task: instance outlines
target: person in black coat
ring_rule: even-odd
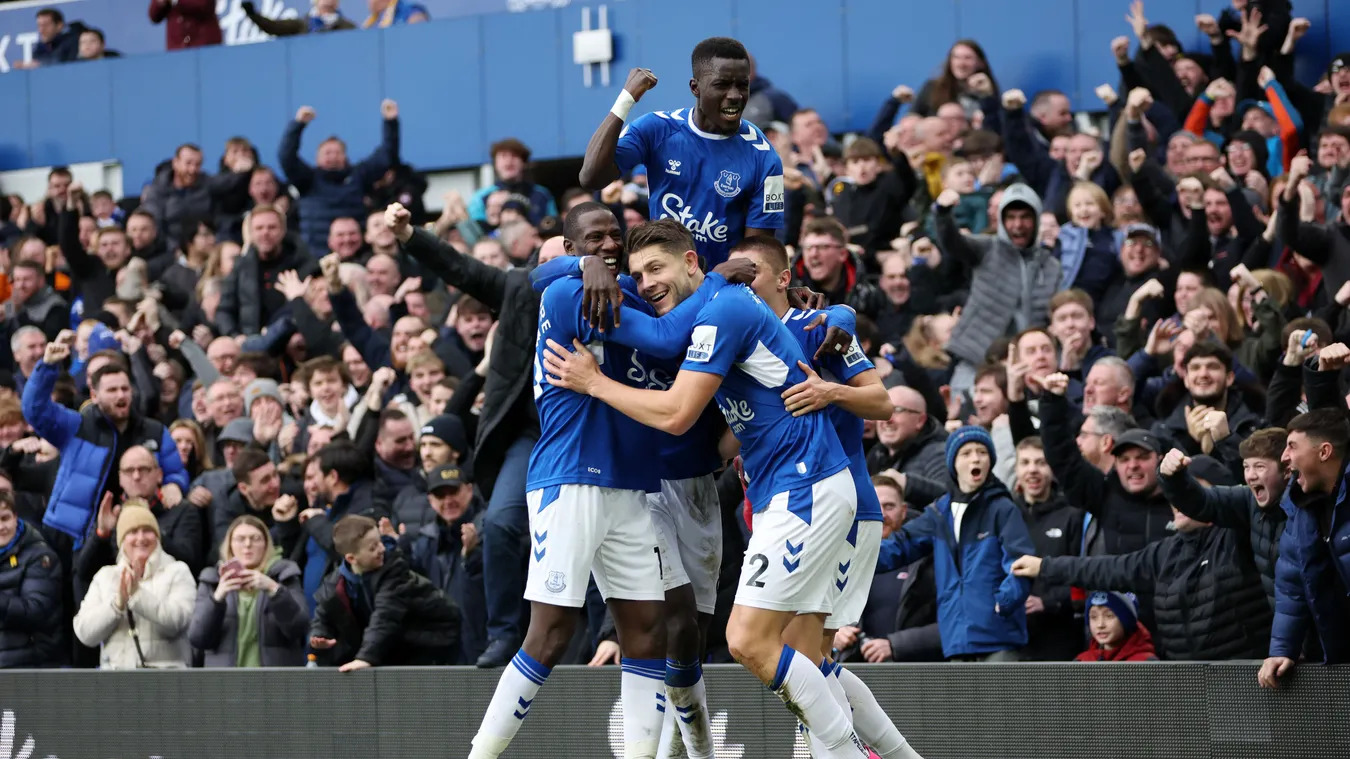
[[[540,301],[525,269],[502,270],[460,253],[425,230],[412,228],[409,211],[396,203],[388,207],[385,220],[396,235],[403,253],[419,262],[430,273],[486,305],[499,317],[483,391],[484,399],[473,444],[472,471],[488,501],[483,526],[483,546],[488,617],[489,646],[478,663],[482,666],[504,666],[516,652],[523,636],[524,557],[528,549],[524,482],[530,453],[541,431],[530,388]],[[621,255],[619,224],[612,211],[597,203],[583,203],[568,213],[562,245],[545,243],[537,260],[541,264],[563,253]]]
[[[1143,549],[1120,556],[1040,558],[1026,555],[1013,564],[1014,574],[1108,590],[1147,591],[1151,595],[1156,623],[1154,642],[1162,659],[1183,660],[1258,659],[1264,658],[1270,641],[1272,610],[1267,601],[1245,535],[1197,521],[1174,509],[1175,536],[1146,545]],[[1168,455],[1166,471],[1174,472],[1190,465],[1190,459],[1177,451]],[[1211,467],[1216,476],[1223,476],[1223,468]]]
[[[424,497],[436,517],[413,532],[404,532],[399,539],[399,544],[413,570],[427,578],[433,586],[440,589],[464,614],[458,650],[450,663],[459,665],[475,663],[486,647],[486,603],[483,580],[483,560],[480,535],[484,505],[459,467],[452,464],[437,467],[427,475],[428,493]]]
[[[257,335],[286,303],[286,298],[277,284],[278,275],[283,271],[294,270],[302,281],[317,270],[317,266],[308,249],[298,237],[287,234],[285,216],[273,206],[259,206],[254,208],[249,218],[250,243],[222,284],[220,302],[216,312],[216,326],[221,335]]]
[[[1053,480],[1053,474],[1046,460],[1041,439],[1033,435],[1017,444],[1015,501],[1021,510],[1038,556],[1077,556],[1083,553],[1085,512],[1069,505]],[[1071,598],[1071,586],[1068,582],[1053,583],[1038,577],[1033,583],[1027,605],[1029,642],[1023,653],[1024,659],[1036,661],[1071,661],[1084,648],[1083,623]]]
[[[413,572],[397,548],[394,532],[385,518],[386,535],[371,518],[350,514],[333,526],[334,547],[343,557],[336,570],[328,574],[316,598],[317,607],[310,631],[310,645],[327,664],[339,663],[343,673],[375,666],[445,665],[452,661],[459,643],[460,614],[451,602],[425,578]]]
[[[1285,446],[1286,432],[1281,428],[1268,428],[1257,431],[1241,443],[1240,450],[1244,465],[1245,485],[1206,487],[1196,480],[1195,467],[1176,468],[1169,474],[1165,457],[1160,481],[1164,494],[1177,509],[1191,518],[1231,529],[1246,539],[1271,608],[1275,607],[1275,569],[1279,554],[1279,541],[1284,532],[1287,516],[1280,506],[1290,474],[1280,460]]]
[[[43,539],[40,530],[17,516],[12,491],[0,491],[0,668],[35,668],[57,666],[62,660],[62,608],[61,567],[55,552]]]

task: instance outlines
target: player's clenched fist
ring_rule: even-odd
[[[632,68],[629,73],[624,89],[636,100],[640,100],[643,95],[654,88],[657,84],[657,78],[650,69],[642,68]]]

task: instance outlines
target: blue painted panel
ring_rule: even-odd
[[[957,9],[959,36],[979,41],[990,60],[991,66],[1002,88],[1029,88],[1028,97],[1035,90],[1050,88],[1063,90],[1071,96],[1075,108],[1081,100],[1073,97],[1075,63],[1074,52],[1074,0],[1039,0],[1034,10],[1021,6],[1012,6],[1002,0],[962,0]]]
[[[200,140],[198,58],[176,52],[149,55],[128,57],[112,61],[112,122],[113,155],[123,156],[124,186],[128,192],[134,192],[153,179],[154,165],[170,158],[177,145],[189,142],[196,143]],[[210,159],[204,157],[206,171],[212,171]]]
[[[848,0],[845,19],[844,43],[847,122],[836,125],[831,121],[831,128],[866,129],[883,102],[898,84],[908,84],[918,93],[925,81],[941,74],[948,50],[955,40],[959,39],[955,4],[922,0]]]
[[[334,134],[346,142],[349,160],[354,164],[368,156],[380,144],[382,120],[379,104],[383,98],[382,79],[382,45],[386,34],[378,32],[365,34],[307,35],[288,39],[289,108],[292,118],[295,110],[304,105],[312,106],[317,112],[316,119],[306,128],[300,154],[310,161],[320,142]]]
[[[434,24],[412,25],[386,31],[383,50],[384,95],[399,102],[402,134],[402,157],[405,162],[420,168],[464,166],[484,162],[488,143],[483,132],[483,93],[481,71],[480,21],[470,18]]]
[[[244,135],[258,148],[260,161],[265,165],[276,167],[278,142],[286,123],[295,113],[289,105],[286,71],[288,46],[284,43],[269,43],[237,48],[224,47],[206,48],[196,52],[199,89],[203,94],[199,101],[200,139],[208,166],[217,167],[227,138]]]
[[[112,94],[111,85],[111,66],[93,62],[38,69],[18,76],[29,76],[29,121],[32,137],[32,159],[39,166],[106,160],[114,158],[110,119]]]
[[[30,77],[24,76],[0,76],[0,101],[8,105],[3,131],[0,129],[0,170],[8,170],[26,168],[33,164],[30,146],[32,133],[27,115]]]
[[[738,0],[737,30],[740,38],[755,57],[758,68],[788,92],[812,92],[811,106],[827,114],[845,113],[845,60],[844,15],[842,0],[822,0],[803,4],[787,13],[782,2],[775,0]],[[810,65],[803,65],[803,45],[809,50]]]
[[[601,66],[591,66],[591,87],[585,87],[583,67],[573,62],[572,30],[580,29],[580,12],[575,9],[557,10],[563,32],[563,42],[556,66],[560,76],[563,116],[561,121],[563,150],[568,154],[580,155],[597,127],[609,111],[626,80],[630,69],[636,66],[647,67],[631,46],[625,51],[616,49],[616,56],[624,56],[609,65],[609,86],[602,85]],[[687,60],[683,68],[665,75],[658,72],[658,87],[645,97],[646,109],[642,103],[634,107],[634,113],[660,109],[675,109],[693,101],[687,90],[688,66]],[[616,35],[616,42],[638,28],[638,9],[632,4],[609,5],[607,23]],[[598,15],[592,10],[592,29],[598,25]]]
[[[522,15],[498,15],[482,17],[483,41],[482,74],[485,87],[484,133],[488,141],[513,136],[528,144],[537,160],[565,156],[559,124],[564,118],[559,61],[562,54],[560,19],[558,13],[534,13]]]
[[[641,54],[636,59],[626,58],[619,62],[617,76],[625,78],[629,68],[636,66],[650,68],[658,78],[658,86],[632,112],[637,115],[655,110],[668,110],[692,105],[693,100],[688,84],[692,76],[690,56],[695,46],[708,37],[734,35],[733,20],[736,14],[737,3],[733,0],[686,0],[678,3],[645,0],[628,4],[627,9],[611,5],[611,11],[619,10],[621,15],[637,13]]]

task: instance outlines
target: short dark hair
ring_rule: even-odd
[[[68,178],[73,178],[73,174],[67,165],[54,166],[49,172],[48,177],[49,181],[52,177],[59,176],[64,176]],[[60,12],[52,10],[58,18],[58,22],[60,22]],[[42,15],[41,11],[38,15]]]
[[[100,29],[92,27],[86,27],[83,31],[83,33],[87,33],[95,35],[99,40],[101,44],[106,44],[106,39],[104,34]]]
[[[369,461],[352,442],[345,441],[334,441],[320,449],[316,456],[319,463],[321,473],[325,476],[331,472],[337,472],[341,481],[350,484],[362,479],[369,465]]]
[[[1287,345],[1289,337],[1294,331],[1302,330],[1306,331],[1311,330],[1318,340],[1318,345],[1324,347],[1333,343],[1334,339],[1332,329],[1324,320],[1314,317],[1301,317],[1289,321],[1282,330],[1280,342],[1281,346]]]
[[[25,269],[33,271],[38,277],[45,280],[46,274],[45,270],[43,266],[33,261],[17,261],[12,267],[15,272],[20,269]]]
[[[202,154],[201,148],[197,145],[192,143],[183,143],[177,147],[174,153],[175,158],[179,156],[185,150],[191,150]]]
[[[339,554],[346,555],[354,554],[359,548],[361,540],[372,530],[378,529],[377,523],[369,517],[360,515],[347,515],[337,521],[332,530],[332,537],[334,548]]]
[[[1042,438],[1038,435],[1033,435],[1023,439],[1017,443],[1015,450],[1019,452],[1025,449],[1031,449],[1044,451],[1044,446]]]
[[[1188,366],[1192,360],[1199,358],[1213,358],[1219,360],[1228,371],[1233,371],[1233,356],[1232,351],[1220,343],[1207,340],[1195,343],[1183,356],[1182,366]]]
[[[1029,106],[1029,110],[1034,110],[1042,106],[1051,98],[1058,95],[1067,99],[1067,95],[1063,91],[1056,89],[1046,89],[1040,91],[1035,94]]]
[[[379,415],[377,429],[381,435],[389,423],[409,420],[410,418],[406,413],[398,408],[390,407],[383,410]]]
[[[1308,411],[1293,418],[1287,426],[1288,433],[1300,432],[1318,442],[1330,443],[1336,456],[1343,457],[1350,444],[1350,427],[1343,409],[1335,408],[1322,408]]]
[[[1257,430],[1239,444],[1239,455],[1244,460],[1250,458],[1274,460],[1280,463],[1287,438],[1287,433],[1284,428],[1276,427],[1270,427]]]
[[[625,250],[629,253],[649,247],[658,247],[664,252],[674,255],[681,255],[687,251],[696,250],[692,234],[684,225],[673,219],[660,219],[629,230],[625,242]]]
[[[458,317],[469,315],[492,315],[491,309],[481,301],[467,294],[461,296],[456,302],[457,307],[456,312]]]
[[[695,78],[699,78],[711,65],[713,59],[718,58],[749,61],[749,54],[743,44],[733,38],[725,37],[711,37],[702,41],[695,46],[691,55],[691,63],[692,73]]]
[[[959,153],[965,157],[980,156],[991,156],[997,154],[1002,154],[1004,147],[1003,140],[999,134],[990,130],[978,129],[967,133],[962,140],[962,145]]]
[[[1007,376],[1005,367],[1001,364],[988,363],[978,368],[974,376],[972,387],[985,378],[992,378],[999,389],[1006,397],[1007,391]]]
[[[36,13],[36,18],[40,18],[44,16],[48,17],[53,23],[61,24],[65,23],[64,17],[61,11],[55,8],[49,8],[43,8]]]
[[[279,373],[278,360],[264,352],[256,351],[242,352],[238,358],[238,364],[250,368],[259,378],[272,379],[278,379]]]
[[[101,386],[102,379],[107,376],[118,374],[123,374],[128,376],[128,381],[130,378],[130,374],[125,364],[118,362],[112,362],[96,370],[90,379],[90,387],[96,390]]]
[[[237,453],[232,469],[236,483],[251,484],[250,479],[251,473],[271,462],[270,457],[261,449],[252,445],[248,445]]]
[[[574,243],[579,242],[580,230],[580,221],[583,216],[594,212],[605,211],[613,215],[613,211],[608,206],[597,201],[588,201],[578,205],[567,213],[564,223],[563,234],[564,238]]]
[[[311,379],[316,372],[337,372],[342,384],[350,384],[351,380],[345,363],[330,355],[324,354],[307,360],[301,364],[294,379],[301,382],[303,386],[307,389]],[[297,376],[303,373],[303,378]]]

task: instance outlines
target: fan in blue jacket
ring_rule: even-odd
[[[938,618],[944,657],[972,660],[1017,660],[1018,652],[1028,641],[1025,603],[1030,591],[1029,581],[1013,576],[1011,566],[1020,556],[1036,554],[1020,511],[1005,487],[991,475],[995,461],[994,444],[988,432],[978,426],[965,426],[952,433],[946,445],[947,470],[958,489],[940,498],[882,546],[877,571],[893,571],[932,553],[938,599]]]
[[[1350,661],[1350,552],[1350,506],[1346,506],[1350,456],[1350,430],[1344,409],[1318,409],[1299,415],[1290,421],[1283,459],[1293,474],[1280,505],[1287,517],[1275,570],[1275,609],[1269,652],[1257,678],[1263,687],[1276,687],[1279,679],[1299,660],[1308,631],[1315,632],[1321,644],[1323,663],[1334,664]]]
[[[101,499],[106,490],[120,490],[115,468],[122,452],[137,444],[155,454],[165,479],[159,496],[167,507],[176,506],[187,489],[188,477],[169,431],[162,423],[135,412],[128,372],[124,365],[112,364],[98,369],[90,378],[91,401],[78,413],[52,400],[52,391],[60,372],[58,365],[70,354],[70,344],[60,339],[48,344],[43,360],[39,362],[24,389],[22,408],[24,417],[39,435],[60,450],[60,465],[42,524],[72,536],[76,548],[81,546],[93,523]]]

